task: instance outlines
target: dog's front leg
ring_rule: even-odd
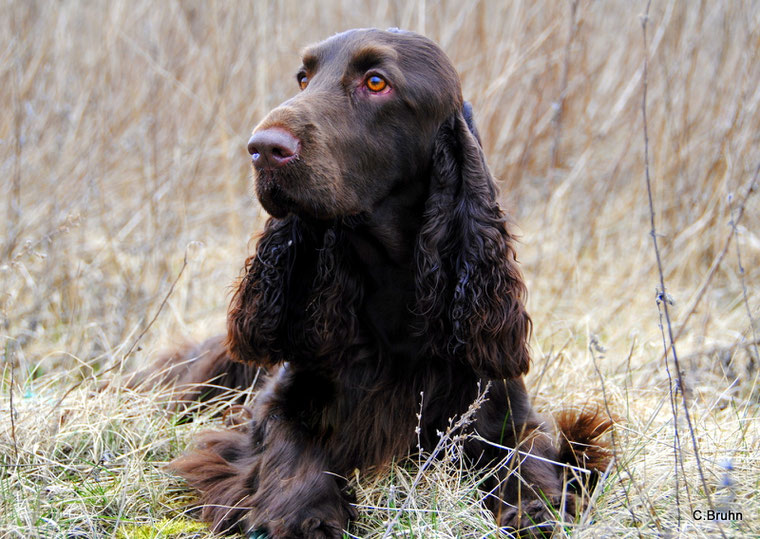
[[[201,494],[201,517],[210,523],[216,532],[239,531],[272,539],[296,538],[309,539],[340,538],[349,520],[355,513],[341,490],[341,479],[333,474],[318,435],[308,419],[319,416],[320,406],[308,399],[302,399],[304,392],[294,384],[295,377],[284,367],[271,378],[258,396],[251,411],[252,419],[246,427],[208,432],[202,435],[194,450],[170,464],[170,468],[179,473]]]
[[[339,539],[349,520],[355,513],[339,486],[340,479],[330,472],[322,450],[301,426],[290,420],[276,415],[268,418],[264,426],[263,446],[259,462],[259,478],[255,493],[251,499],[251,510],[245,519],[248,531],[262,531],[271,539],[299,538],[310,539]]]

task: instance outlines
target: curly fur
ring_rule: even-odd
[[[417,254],[417,310],[425,316],[426,326],[436,324],[433,328],[423,327],[420,333],[434,332],[434,337],[428,340],[428,350],[433,354],[452,357],[463,354],[483,376],[489,378],[512,378],[527,373],[529,365],[528,341],[532,323],[523,306],[526,292],[516,261],[512,238],[505,225],[505,218],[496,201],[496,191],[477,140],[469,132],[462,116],[458,112],[443,124],[436,139],[433,156],[434,166],[433,187],[426,206],[424,223],[419,235]]]

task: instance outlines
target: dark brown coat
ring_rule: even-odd
[[[355,513],[342,489],[352,470],[383,466],[416,447],[419,410],[422,446],[431,449],[450,418],[463,413],[477,396],[478,385],[492,384],[471,428],[491,444],[471,438],[464,447],[471,460],[484,467],[505,457],[505,446],[522,452],[497,472],[486,501],[500,525],[530,533],[548,531],[560,505],[573,515],[574,497],[564,500],[560,458],[598,470],[607,464],[606,454],[595,441],[611,424],[592,415],[565,415],[560,427],[564,436],[591,444],[588,450],[575,450],[567,439],[557,445],[553,431],[532,409],[521,376],[528,371],[531,322],[524,306],[525,286],[516,261],[513,238],[509,231],[454,67],[438,46],[420,35],[402,31],[350,30],[306,49],[297,80],[304,90],[272,111],[255,130],[249,145],[256,171],[256,194],[271,216],[230,305],[226,345],[196,372],[226,372],[231,361],[265,366],[272,375],[256,398],[248,428],[204,434],[196,449],[170,465],[200,491],[203,517],[217,530],[264,530],[271,538],[337,538]],[[252,372],[233,368],[243,378]],[[249,380],[226,381],[237,386]]]

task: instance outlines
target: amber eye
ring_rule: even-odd
[[[309,80],[308,76],[304,75],[299,75],[298,80],[299,85],[301,89],[302,90],[306,88],[308,86]]]
[[[375,75],[368,78],[365,84],[368,89],[373,92],[379,92],[383,90],[387,87],[387,82],[380,76]]]

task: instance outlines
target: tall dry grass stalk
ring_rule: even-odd
[[[191,432],[214,420],[203,414],[192,425],[176,425],[152,399],[115,389],[95,394],[102,371],[129,369],[178,339],[203,337],[222,329],[229,288],[266,216],[252,197],[246,135],[267,110],[297,91],[294,75],[301,46],[352,26],[396,26],[426,33],[448,52],[461,74],[466,98],[472,102],[490,164],[501,184],[503,202],[521,228],[520,256],[531,292],[534,362],[529,384],[547,412],[593,399],[623,418],[615,431],[618,465],[606,478],[590,512],[565,533],[591,537],[681,534],[711,537],[719,528],[693,514],[709,507],[683,411],[673,413],[656,300],[660,281],[650,232],[641,101],[647,54],[647,128],[652,197],[669,314],[679,356],[683,385],[706,488],[716,507],[742,511],[742,522],[721,522],[725,535],[753,537],[760,533],[757,335],[760,271],[760,180],[760,10],[755,3],[655,0],[648,13],[646,51],[640,28],[646,2],[539,1],[310,3],[294,2],[113,2],[8,1],[0,3],[0,183],[0,333],[3,354],[0,406],[0,534],[11,537],[146,535],[153,526],[166,536],[198,533],[181,511],[188,494],[157,465],[180,452]],[[387,477],[355,480],[363,517],[351,532],[362,537],[382,536],[391,521],[402,534],[419,537],[479,537],[494,529],[477,501],[477,477],[459,472],[457,460],[445,460],[421,480],[404,462]]]

